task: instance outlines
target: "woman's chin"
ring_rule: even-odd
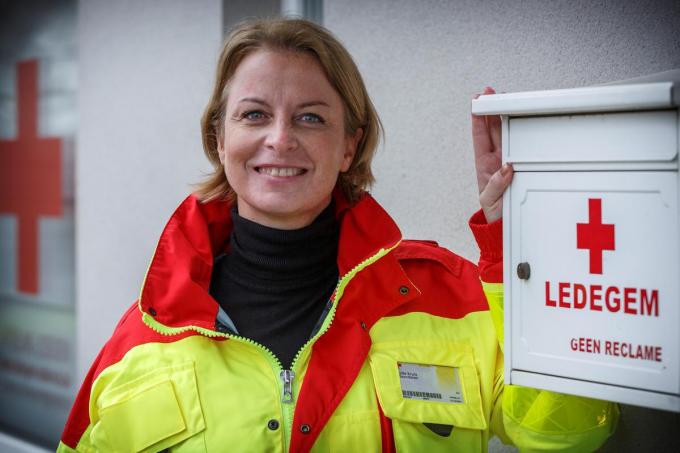
[[[324,200],[310,200],[306,203],[301,203],[299,195],[295,197],[288,196],[284,194],[274,194],[276,195],[266,197],[266,199],[254,200],[249,203],[241,197],[237,197],[239,215],[247,219],[266,226],[283,229],[292,229],[301,228],[310,224],[321,212],[328,204],[330,200],[330,196]]]

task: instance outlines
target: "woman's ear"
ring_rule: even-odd
[[[348,136],[346,140],[346,147],[341,168],[341,172],[345,172],[348,171],[352,163],[362,137],[363,137],[363,128],[358,128],[352,136]]]
[[[218,134],[217,137],[217,146],[218,156],[221,164],[224,166],[225,158],[224,140],[223,139],[222,134]]]

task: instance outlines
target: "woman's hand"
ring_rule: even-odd
[[[472,132],[480,205],[489,224],[502,217],[502,198],[503,194],[512,181],[513,171],[512,166],[508,164],[501,166],[501,120],[499,116],[482,116],[472,115]],[[487,87],[482,94],[495,94],[493,88]],[[477,94],[475,99],[481,95]]]

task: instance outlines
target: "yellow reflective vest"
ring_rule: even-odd
[[[285,369],[269,350],[249,339],[234,334],[219,321],[220,309],[208,292],[214,256],[228,249],[231,226],[229,205],[221,201],[202,203],[191,195],[177,209],[164,230],[153,257],[138,301],[127,311],[92,366],[77,397],[57,451],[62,452],[225,452],[352,452],[484,452],[492,434],[527,451],[591,451],[599,447],[615,429],[618,412],[615,404],[503,384],[502,331],[501,222],[487,225],[479,212],[470,222],[481,249],[480,268],[430,241],[404,241],[395,223],[369,195],[352,207],[336,192],[336,213],[340,226],[338,265],[341,276],[320,329],[299,351],[290,369]]]

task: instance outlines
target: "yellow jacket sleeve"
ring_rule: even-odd
[[[610,402],[562,394],[544,390],[503,384],[503,356],[501,352],[497,367],[496,404],[492,414],[491,429],[504,443],[512,443],[522,452],[554,451],[567,452],[589,452],[598,449],[615,430],[619,415],[618,405]],[[482,283],[488,302],[493,322],[497,332],[501,351],[504,343],[503,318],[503,283]]]

